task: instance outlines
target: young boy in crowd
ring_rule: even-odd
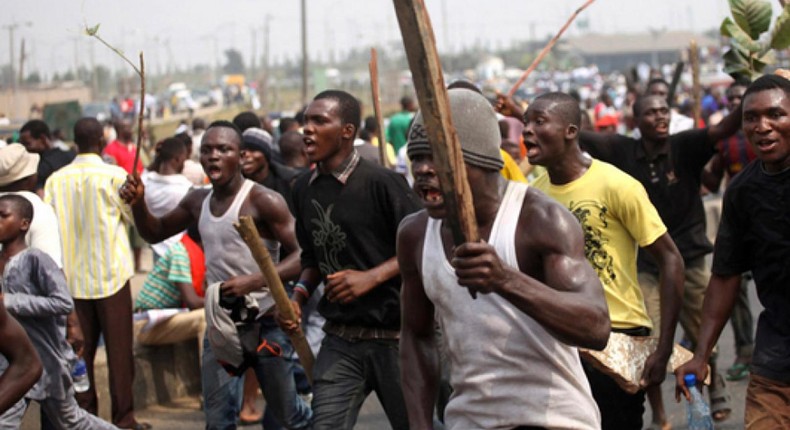
[[[29,201],[18,195],[0,195],[0,242],[3,246],[0,256],[0,268],[2,289],[6,308],[20,323],[26,331],[40,357],[44,368],[42,376],[25,397],[0,416],[0,429],[19,429],[30,400],[36,400],[55,428],[72,429],[116,429],[116,427],[90,414],[78,406],[72,392],[71,365],[75,361],[75,356],[65,337],[67,316],[73,308],[73,302],[66,286],[65,278],[62,272],[48,255],[37,249],[26,248],[25,237],[33,217],[33,208]],[[4,361],[0,366],[0,374],[6,365]]]

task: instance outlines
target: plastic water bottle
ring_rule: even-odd
[[[90,387],[90,381],[87,374],[87,370],[85,361],[80,357],[74,366],[72,373],[73,387],[76,393],[82,393],[88,391]]]
[[[693,374],[688,374],[684,376],[685,384],[689,391],[691,399],[687,405],[687,421],[689,430],[714,430],[713,422],[708,404],[705,401],[700,391],[696,385],[696,376]]]

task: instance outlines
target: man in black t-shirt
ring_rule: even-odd
[[[790,181],[790,81],[776,75],[766,75],[756,80],[745,92],[743,102],[743,131],[758,157],[732,180],[724,196],[722,217],[715,245],[712,274],[705,301],[701,331],[694,358],[676,371],[677,391],[689,394],[683,382],[684,374],[693,373],[701,380],[707,373],[705,365],[731,311],[739,289],[741,272],[752,271],[759,298],[765,309],[759,317],[751,375],[746,397],[745,423],[748,429],[765,429],[786,428],[790,427],[790,408],[787,401],[790,396],[790,272]]]
[[[399,267],[395,257],[396,235],[399,223],[407,215],[420,209],[421,204],[402,176],[362,159],[353,145],[361,119],[359,103],[351,94],[330,89],[317,95],[305,112],[304,141],[309,159],[316,164],[315,171],[298,177],[293,190],[297,237],[302,248],[302,271],[292,298],[297,313],[323,280],[326,288],[317,309],[327,321],[324,327],[326,335],[315,363],[313,379],[313,428],[337,430],[353,428],[365,397],[375,390],[393,429],[408,429],[407,415],[401,387],[398,348],[400,329],[400,286]],[[294,330],[299,323],[295,321],[280,321],[285,330]]]
[[[710,269],[704,257],[713,250],[706,234],[704,206],[700,195],[701,175],[704,167],[715,152],[715,145],[719,140],[735,133],[740,126],[740,110],[736,110],[717,124],[708,128],[687,130],[673,135],[669,134],[670,109],[664,97],[649,95],[640,97],[634,104],[634,116],[642,136],[639,140],[620,135],[580,132],[580,145],[594,157],[613,164],[642,183],[661,217],[684,260],[685,268],[684,296],[679,320],[687,336],[695,345],[699,334],[703,296],[710,276]],[[660,309],[658,269],[651,256],[640,250],[637,263],[639,280],[654,327],[660,327]],[[720,377],[714,377],[710,387],[713,416],[717,421],[726,419],[731,411],[728,394]],[[663,421],[663,410],[654,410],[654,422]],[[651,404],[662,405],[659,394],[651,394]],[[714,358],[711,362],[713,374],[717,375]]]
[[[45,122],[41,120],[31,120],[24,124],[20,130],[20,143],[24,145],[28,152],[40,154],[40,159],[37,172],[38,176],[36,187],[37,192],[41,193],[48,177],[53,173],[73,161],[77,154],[72,151],[64,151],[53,146],[52,141],[52,135],[49,128]]]

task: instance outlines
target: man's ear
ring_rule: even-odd
[[[23,232],[27,233],[30,227],[30,222],[32,222],[28,219],[22,219],[21,223],[20,228]]]
[[[577,125],[573,124],[569,124],[566,128],[565,137],[566,140],[571,140],[576,139],[579,133],[579,128]]]
[[[357,127],[350,123],[347,123],[343,125],[343,126],[341,134],[344,139],[348,139],[353,140],[356,138]]]

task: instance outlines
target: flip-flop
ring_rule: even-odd
[[[741,380],[749,376],[750,370],[750,365],[743,363],[734,363],[727,371],[727,375],[726,379],[729,381],[736,381]]]

